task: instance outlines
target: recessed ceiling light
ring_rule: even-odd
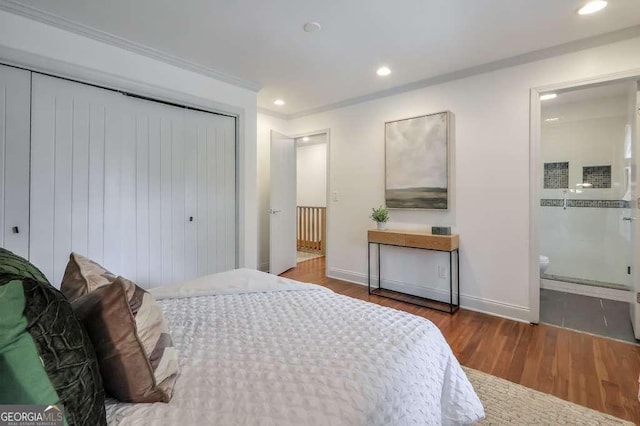
[[[305,32],[310,32],[308,33],[320,31],[322,27],[321,27],[320,23],[316,22],[308,22],[304,24],[303,28]]]
[[[391,70],[387,67],[385,66],[381,66],[383,67],[378,68],[376,72],[377,75],[380,76],[387,76],[391,74]]]
[[[307,142],[311,139],[307,136],[306,136],[302,138],[302,139],[303,142]]]
[[[595,13],[603,9],[608,5],[607,1],[601,0],[594,0],[590,1],[580,8],[577,12],[580,15],[586,15]]]
[[[554,99],[558,96],[557,95],[556,93],[547,93],[549,94],[544,94],[540,96],[540,100],[543,101],[547,100]]]
[[[281,99],[276,99],[273,103],[278,106],[282,106],[286,103]]]

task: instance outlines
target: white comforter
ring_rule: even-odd
[[[409,314],[336,294],[323,287],[305,284],[251,270],[237,270],[203,278],[171,288],[157,289],[153,292],[165,313],[180,360],[180,373],[175,385],[173,399],[167,404],[125,404],[110,399],[107,403],[107,419],[113,425],[409,425],[468,424],[480,419],[484,414],[482,405],[439,330],[429,321]]]

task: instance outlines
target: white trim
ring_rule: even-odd
[[[460,294],[460,305],[462,308],[515,321],[529,323],[530,314],[530,310],[525,307],[477,297],[468,295]],[[367,275],[362,273],[350,271],[338,268],[328,268],[327,277],[362,285],[367,287]],[[388,281],[395,287],[419,288],[410,284],[396,281]],[[421,288],[422,292],[426,289],[436,297],[449,294],[433,289],[427,289]],[[371,280],[377,280],[377,276],[372,275]]]
[[[629,290],[624,290],[607,288],[580,284],[566,282],[554,280],[542,279],[541,282],[541,288],[575,294],[625,302],[630,302],[631,298],[631,294]]]
[[[326,213],[325,217],[326,221],[325,238],[326,236],[325,247],[325,275],[327,275],[330,263],[331,255],[331,243],[330,232],[332,221],[331,214],[333,210],[332,206],[331,191],[331,130],[328,128],[324,130],[326,135]]]
[[[328,138],[330,131],[329,127],[324,129],[321,129],[316,131],[302,132],[304,133],[295,134],[291,136],[292,138],[297,139],[307,136],[311,137],[312,136],[318,136],[324,134],[328,135],[327,136]]]
[[[367,275],[365,274],[350,271],[339,268],[331,267],[327,267],[327,277],[349,282],[362,285],[367,286]]]
[[[283,120],[288,120],[288,116],[286,114],[270,110],[265,108],[259,107],[257,107],[257,111],[258,113],[266,115]]]
[[[86,37],[173,65],[191,71],[196,72],[239,87],[257,92],[262,88],[259,83],[231,75],[215,69],[198,64],[138,43],[133,42],[117,36],[62,17],[53,13],[41,10],[29,5],[24,4],[16,0],[0,0],[0,9],[15,14]]]
[[[530,223],[529,238],[529,270],[530,316],[529,321],[534,324],[539,323],[540,307],[540,262],[539,255],[540,251],[539,232],[539,228],[540,172],[539,168],[540,158],[540,135],[541,109],[539,96],[539,92],[531,88],[530,95],[530,151],[529,174],[530,196],[529,219]],[[535,286],[533,283],[539,283]]]
[[[530,92],[530,152],[529,189],[530,199],[529,236],[529,270],[530,318],[531,323],[539,323],[540,299],[540,291],[541,283],[539,271],[539,235],[540,219],[539,215],[540,191],[540,148],[541,106],[539,98],[541,93],[553,91],[557,91],[604,84],[614,81],[634,80],[640,78],[640,68],[571,81],[545,85],[532,88]]]
[[[238,117],[244,113],[244,109],[177,91],[145,82],[131,79],[103,71],[43,56],[37,54],[0,45],[0,63],[37,72],[78,82],[118,91],[124,91],[162,101],[179,104],[205,110],[216,113]]]
[[[530,309],[517,305],[507,304],[502,302],[470,296],[461,295],[461,307],[465,309],[485,314],[519,322],[530,324]]]

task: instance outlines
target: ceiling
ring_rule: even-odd
[[[387,0],[268,0],[182,0],[21,0],[20,4],[41,10],[223,73],[260,84],[257,106],[286,115],[298,114],[460,70],[606,33],[640,25],[640,0],[609,0],[609,6],[598,14],[582,17],[574,12],[585,2],[576,0],[404,0],[392,2]],[[308,34],[301,29],[307,21],[320,21],[323,31]],[[383,64],[391,67],[392,75],[379,78],[374,71]],[[287,102],[279,108],[272,103],[278,97]],[[19,3],[14,0],[2,0],[6,3]]]

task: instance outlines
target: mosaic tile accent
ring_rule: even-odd
[[[587,166],[583,167],[583,183],[588,183],[592,184],[591,188],[611,188],[611,168],[610,164],[605,166]]]
[[[596,200],[574,199],[567,199],[567,207],[577,207],[600,208],[631,208],[631,204],[629,201],[619,200]],[[540,207],[563,207],[563,199],[540,199]]]
[[[547,189],[568,188],[569,174],[569,162],[557,162],[555,163],[544,163],[544,188]]]

